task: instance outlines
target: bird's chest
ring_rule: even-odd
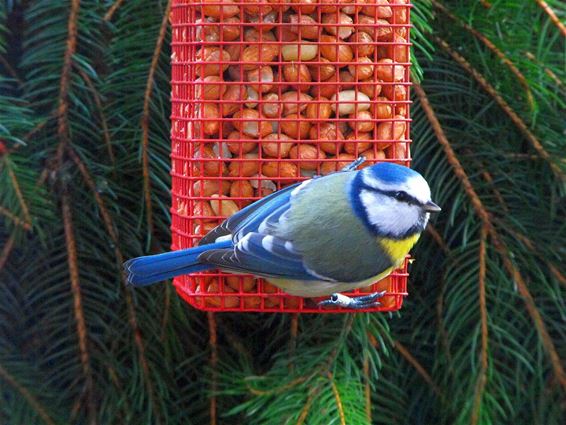
[[[411,236],[404,239],[398,240],[390,239],[378,238],[378,243],[383,250],[388,254],[395,266],[398,266],[403,260],[410,250],[415,244],[419,238],[421,234],[416,234]]]

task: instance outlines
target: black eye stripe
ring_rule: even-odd
[[[366,184],[361,184],[362,188],[385,195],[406,203],[411,204],[418,205],[422,205],[422,203],[412,196],[407,193],[403,191],[386,191],[372,187]],[[399,199],[399,194],[402,193],[401,198],[403,199]]]

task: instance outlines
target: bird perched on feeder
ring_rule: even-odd
[[[353,298],[340,294],[340,292],[368,286],[385,277],[400,266],[426,226],[431,213],[441,210],[431,199],[430,187],[422,176],[410,168],[390,163],[380,163],[357,171],[353,171],[364,160],[361,158],[340,172],[298,183],[274,193],[242,209],[205,235],[197,247],[133,259],[125,263],[129,283],[135,286],[144,286],[177,276],[216,268],[229,272],[250,274],[265,278],[289,294],[304,297],[331,296],[320,305],[335,305],[351,308],[365,308],[377,305],[384,292]]]

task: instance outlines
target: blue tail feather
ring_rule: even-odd
[[[211,249],[223,249],[232,247],[232,242],[229,240],[215,243],[177,251],[154,255],[135,258],[124,263],[124,267],[128,274],[128,283],[137,286],[145,286],[181,275],[207,270],[215,267],[214,265],[204,264],[200,263],[198,258],[200,254]]]

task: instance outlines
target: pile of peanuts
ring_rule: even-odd
[[[192,141],[192,160],[182,173],[193,177],[189,195],[195,200],[178,202],[178,215],[195,217],[194,235],[204,235],[218,224],[219,219],[232,215],[253,201],[289,184],[316,174],[325,175],[340,169],[361,155],[366,157],[365,167],[378,160],[409,158],[406,140],[408,113],[408,94],[407,90],[409,58],[408,0],[268,0],[203,0],[195,7],[197,20],[192,28],[195,48],[192,64],[194,102],[188,136]],[[221,283],[224,292],[256,292],[256,279],[228,277]],[[219,292],[219,279],[211,278],[197,292]],[[260,297],[244,297],[245,307],[258,307]],[[239,303],[237,295],[224,298],[224,307]],[[207,305],[218,306],[219,300],[213,297],[205,297]]]

